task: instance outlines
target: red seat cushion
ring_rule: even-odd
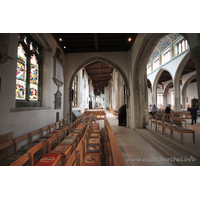
[[[47,154],[42,157],[35,165],[36,166],[51,166],[55,164],[61,157],[61,154],[57,153],[57,154],[52,153],[54,154]]]
[[[61,131],[60,129],[57,129],[51,132],[52,133],[57,133]]]
[[[98,126],[94,126],[91,128],[95,129],[99,129]]]
[[[85,127],[85,124],[79,124],[78,127]]]

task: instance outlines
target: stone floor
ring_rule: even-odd
[[[162,136],[160,128],[156,133],[154,125],[150,130],[150,125],[146,126],[146,129],[139,129],[133,130],[129,128],[118,126],[118,119],[113,115],[109,112],[106,112],[106,116],[115,134],[115,136],[127,166],[199,166],[200,162],[200,119],[198,119],[197,125],[190,125],[191,121],[189,118],[187,121],[187,128],[194,129],[195,131],[195,138],[196,142],[193,144],[191,134],[185,134],[183,137],[183,144],[181,144],[180,139],[180,133],[173,132],[173,138],[169,138],[169,131],[166,131]],[[103,120],[99,120],[100,128],[104,127]]]

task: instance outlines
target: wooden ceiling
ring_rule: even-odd
[[[193,62],[191,58],[187,63],[182,73],[182,75],[184,75],[190,73],[194,71],[196,71],[196,67],[194,62]]]
[[[65,54],[72,53],[76,53],[97,52],[116,52],[129,51],[136,38],[137,33],[52,33],[53,36],[60,47],[61,47]],[[93,82],[94,89],[107,87],[112,76],[113,67],[109,65],[102,62],[96,62],[84,67],[89,77]],[[131,41],[127,40],[131,37]]]
[[[93,87],[96,89],[99,88],[103,88],[108,86],[109,82],[112,77],[113,70],[114,68],[112,66],[102,62],[98,61],[96,62],[95,62],[86,66],[84,69],[85,69],[89,77],[89,79],[91,79],[93,83]]]
[[[137,33],[52,33],[53,36],[60,47],[61,47],[65,54],[70,53],[98,52],[110,52],[125,51],[129,51],[137,36]],[[96,62],[86,67],[86,71],[92,80],[95,88],[107,86],[108,82],[112,76],[111,74],[113,69],[112,66],[109,67],[105,64],[101,62]],[[190,59],[183,70],[182,75],[189,73],[196,70],[194,62]],[[159,84],[172,79],[170,74],[165,70],[160,77]],[[128,41],[128,38],[131,38],[131,41]],[[147,87],[150,87],[149,82]],[[60,38],[62,39],[60,42]]]
[[[122,51],[126,51],[130,50],[131,47],[134,42],[137,35],[137,33],[52,33],[53,36],[60,47],[61,47],[65,54],[69,53],[73,53],[94,52],[111,52]],[[131,41],[128,41],[129,38],[131,38]],[[61,37],[62,41],[59,41]]]

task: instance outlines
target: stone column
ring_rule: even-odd
[[[186,109],[186,93],[184,93],[186,92],[182,93],[182,108],[185,109]]]
[[[124,97],[123,88],[123,80],[121,75],[119,73],[118,76],[118,109],[124,104],[123,101]]]
[[[157,85],[156,88],[153,88],[152,95],[152,105],[155,105],[153,104],[157,105]]]
[[[180,111],[181,109],[180,102],[180,77],[177,77],[177,78],[179,81],[174,81],[174,98],[175,102],[174,100],[175,105],[173,106],[175,106],[174,110],[176,111]]]
[[[164,108],[166,108],[167,104],[167,93],[166,91],[163,95],[163,100]]]
[[[200,107],[200,45],[199,45],[195,47],[190,50],[191,57],[194,62],[196,67],[197,83],[198,100],[198,104]]]

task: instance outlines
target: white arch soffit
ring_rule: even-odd
[[[172,75],[170,71],[169,70],[165,68],[161,68],[157,73],[154,80],[153,84],[153,88],[157,87],[158,83],[159,80],[161,75],[163,72],[163,71],[167,71],[170,75],[172,79],[172,83],[173,81],[174,80]]]
[[[188,86],[193,79],[197,77],[197,75],[196,74],[192,75],[191,74],[191,78],[190,76],[184,84],[182,88],[182,92],[181,90],[182,96],[184,92],[186,92]]]
[[[118,70],[120,73],[120,74],[123,78],[125,84],[127,88],[131,88],[129,86],[129,82],[127,77],[123,70],[122,71],[121,67],[111,60],[103,56],[95,56],[93,57],[88,59],[84,61],[71,73],[70,77],[70,81],[68,82],[68,86],[69,88],[72,84],[72,82],[75,76],[78,72],[81,69],[87,66],[88,65],[93,63],[97,61],[103,62],[110,65],[114,68]]]
[[[169,83],[168,84],[164,89],[163,95],[165,95],[171,86],[172,84],[173,86],[173,81],[172,81]]]
[[[180,79],[180,77],[187,63],[191,57],[190,54],[190,50],[183,58],[179,64],[177,68],[174,76],[174,84],[175,86],[175,82],[179,81]]]

